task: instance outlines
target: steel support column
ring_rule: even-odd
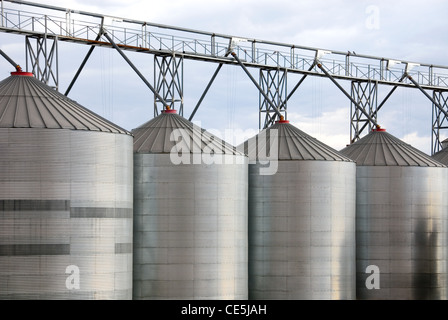
[[[33,73],[36,78],[48,85],[58,90],[59,88],[58,59],[58,41],[57,37],[49,37],[45,36],[26,36],[26,70]],[[33,45],[33,40],[35,40],[35,44]]]
[[[371,118],[377,121],[378,85],[376,82],[369,81],[365,82],[355,81],[351,81],[351,96],[353,100],[357,102],[357,104],[351,102],[351,116],[350,139],[351,143],[352,143],[361,138],[361,133],[367,125],[369,133],[375,124],[376,123],[371,122],[360,109],[361,108],[369,114]]]
[[[143,75],[124,53],[120,48],[113,40],[109,35],[105,29],[102,29],[100,33],[106,37],[109,42],[117,51],[123,58],[146,85],[153,93],[157,98],[164,105],[163,109],[167,109],[165,108],[169,106],[167,104],[157,91],[155,89],[147,80]]]
[[[440,135],[442,130],[448,129],[448,118],[445,111],[444,113],[442,110],[448,111],[448,91],[441,91],[433,90],[433,100],[438,104],[432,103],[432,131],[431,144],[432,148],[431,151],[431,155],[433,155],[442,149],[442,141],[443,137]]]
[[[278,119],[276,110],[272,107],[270,101],[274,104],[279,112],[282,113],[285,119],[287,114],[287,71],[278,69],[260,69],[259,85],[263,93],[259,92],[259,129],[264,129],[272,125]],[[267,96],[270,100],[266,99]]]
[[[183,57],[181,56],[170,55],[162,56],[154,55],[154,82],[156,91],[162,96],[164,101],[169,105],[171,109],[176,109],[179,115],[183,116],[183,105],[184,101],[183,90]],[[154,116],[158,116],[158,103],[164,103],[156,95],[154,98]]]
[[[238,63],[239,64],[250,79],[257,88],[266,101],[275,112],[279,118],[283,116],[280,111],[275,104],[271,101],[269,96],[267,95],[254,78],[246,67],[239,58],[235,52],[231,52],[231,54]]]
[[[66,91],[64,95],[67,96],[71,90],[74,84],[78,78],[81,72],[91,55],[95,47],[95,46],[92,45],[89,50],[87,54],[81,64],[79,68],[71,82]],[[102,33],[103,30],[101,30],[97,37],[95,41],[96,41],[100,40]]]

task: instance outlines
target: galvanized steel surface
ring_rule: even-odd
[[[35,128],[66,129],[85,130],[128,134],[130,133],[87,109],[43,83],[32,76],[22,75],[12,75],[0,82],[0,128]]]
[[[426,154],[419,150],[404,142],[385,131],[373,131],[354,143],[341,150],[343,154],[356,162],[358,166],[411,166],[434,167],[443,167],[443,165]]]
[[[236,300],[248,298],[248,262],[247,217],[248,171],[247,156],[231,156],[242,164],[213,165],[197,164],[172,164],[169,154],[136,154],[134,156],[134,264],[133,285],[134,299],[225,299]]]
[[[269,157],[278,160],[306,160],[352,161],[334,149],[311,136],[285,121],[284,123],[279,122],[261,132],[257,135],[249,139],[236,148],[248,155],[251,161],[259,160],[263,160]],[[270,153],[276,153],[274,156]]]
[[[356,166],[353,161],[292,125],[284,121],[277,123],[238,147],[243,149],[248,153],[250,161],[249,170],[249,299],[355,299],[355,193]],[[269,174],[261,174],[266,165],[262,163],[267,154],[272,161],[269,165],[277,169]]]
[[[193,123],[175,113],[168,113],[162,112],[160,115],[150,120],[132,131],[134,138],[134,151],[138,153],[169,153],[173,152],[194,153],[230,154],[229,155],[239,154],[233,146],[220,139]]]
[[[432,158],[441,163],[445,165],[448,165],[448,148],[443,148],[443,149],[433,155]],[[447,140],[447,139],[443,141],[446,143],[448,142]]]
[[[447,225],[448,201],[446,196],[448,192],[447,183],[448,177],[446,168],[440,168],[368,166],[357,166],[357,173],[357,283],[357,299],[405,300],[412,299],[447,299],[448,280],[447,275],[448,250]],[[370,265],[378,266],[379,270],[379,289],[368,289],[366,283],[371,281],[366,278],[371,274],[365,270]]]
[[[354,162],[332,161],[279,161],[277,174],[273,175],[259,175],[260,165],[254,164],[249,166],[249,299],[355,299],[355,166]]]
[[[340,151],[357,161],[356,205],[357,253],[357,299],[405,300],[412,299],[447,299],[448,281],[447,277],[448,251],[447,235],[448,221],[448,203],[446,195],[448,191],[448,179],[447,168],[442,164],[385,132],[374,131],[365,137]],[[371,271],[367,271],[368,266],[378,267],[377,274],[368,280]],[[378,288],[372,287],[375,282]]]
[[[25,128],[0,128],[0,299],[132,299],[132,211],[133,207],[132,176],[132,139],[130,135],[77,130],[56,130]],[[79,274],[74,273],[73,266],[79,267]],[[76,289],[76,279],[79,279],[80,289]]]

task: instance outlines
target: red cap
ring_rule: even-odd
[[[29,76],[33,77],[34,76],[33,73],[29,72],[15,71],[17,72],[11,72],[11,75],[18,76],[16,75],[21,76]]]
[[[285,120],[283,116],[280,116],[280,120],[276,121],[276,123],[289,123],[289,120]]]
[[[377,132],[384,132],[387,130],[383,128],[381,128],[378,124],[375,129],[374,127],[372,130],[372,131]]]
[[[170,109],[172,108],[170,106],[166,106],[166,109],[161,111],[163,112],[162,113],[176,114],[178,112],[174,109]]]

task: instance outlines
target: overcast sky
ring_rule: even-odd
[[[340,51],[352,51],[363,54],[395,59],[448,66],[448,39],[447,26],[448,0],[411,1],[285,0],[268,1],[262,0],[219,1],[192,0],[186,1],[176,0],[158,1],[136,0],[40,0],[39,2],[72,9],[242,37],[280,42]],[[130,131],[153,117],[153,95],[116,51],[103,48],[96,48],[69,97]],[[223,136],[225,132],[240,132],[235,138],[225,138],[235,145],[258,132],[258,113],[259,97],[257,89],[239,66],[224,66],[195,117],[201,126]],[[309,76],[288,103],[288,119],[297,127],[339,151],[350,141],[350,102],[344,95],[329,79]],[[429,154],[431,147],[431,102],[418,89],[398,88],[378,115],[378,122],[392,134]],[[188,118],[216,68],[216,64],[184,60],[184,116]],[[61,43],[59,47],[60,91],[64,93],[89,47],[77,44]],[[20,65],[25,66],[25,37],[0,32],[0,47]],[[128,56],[150,82],[154,82],[153,55],[126,52]],[[11,67],[4,59],[0,59],[0,80],[10,75]],[[289,91],[300,77],[296,75],[288,75],[288,85]],[[379,86],[379,97],[384,96],[392,87]],[[341,85],[349,91],[350,83],[342,81]],[[253,76],[258,80],[258,70],[251,69]]]

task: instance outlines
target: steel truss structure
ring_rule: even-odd
[[[442,139],[440,135],[442,130],[448,129],[448,119],[446,111],[448,111],[448,91],[434,90],[433,93],[432,116],[432,138],[431,142],[432,148],[431,153],[433,154],[437,152],[443,148],[443,142],[446,143],[446,139],[442,141]]]
[[[314,48],[195,30],[74,10],[25,1],[9,0],[0,0],[0,32],[20,34],[26,37],[27,67],[36,77],[59,90],[58,40],[89,45],[90,49],[73,78],[65,93],[69,93],[96,46],[115,48],[154,94],[154,115],[158,114],[159,105],[177,108],[183,116],[183,62],[187,59],[219,64],[188,120],[192,120],[223,65],[240,65],[259,91],[260,129],[268,126],[281,116],[287,118],[287,102],[308,76],[317,76],[329,78],[351,102],[351,142],[356,141],[366,129],[377,125],[378,112],[397,87],[418,88],[433,104],[432,153],[437,152],[441,148],[440,131],[448,128],[445,124],[448,111],[445,95],[448,90],[448,67],[424,63],[418,63],[352,53]],[[154,84],[150,83],[146,78],[125,54],[127,50],[154,55]],[[377,96],[380,85],[393,87],[382,102],[378,105]],[[287,74],[302,74],[301,78],[288,93]],[[352,85],[350,94],[341,86],[340,81],[350,81]],[[259,69],[258,82],[247,68]]]
[[[259,104],[260,108],[259,113],[259,128],[266,128],[274,124],[277,119],[277,115],[276,110],[271,107],[270,101],[274,104],[277,110],[286,118],[287,116],[287,71],[279,69],[260,69],[259,83],[262,90],[259,94]],[[264,92],[264,95],[261,93]]]
[[[44,35],[43,37],[35,36],[26,36],[26,69],[33,73],[39,79],[48,85],[58,90],[59,82],[58,49],[58,44],[57,37],[48,37]]]
[[[183,56],[167,55],[154,55],[154,78],[155,90],[162,96],[163,100],[159,99],[155,96],[154,105],[154,116],[157,116],[159,108],[157,103],[162,103],[162,108],[168,105],[172,109],[178,110],[179,114],[183,115]]]
[[[357,81],[351,81],[351,97],[357,103],[351,102],[351,113],[350,144],[360,138],[360,134],[367,126],[370,132],[372,128],[372,122],[361,112],[359,107],[363,108],[369,114],[371,118],[377,121],[377,108],[378,90],[378,86],[376,82],[368,81],[363,82]]]

